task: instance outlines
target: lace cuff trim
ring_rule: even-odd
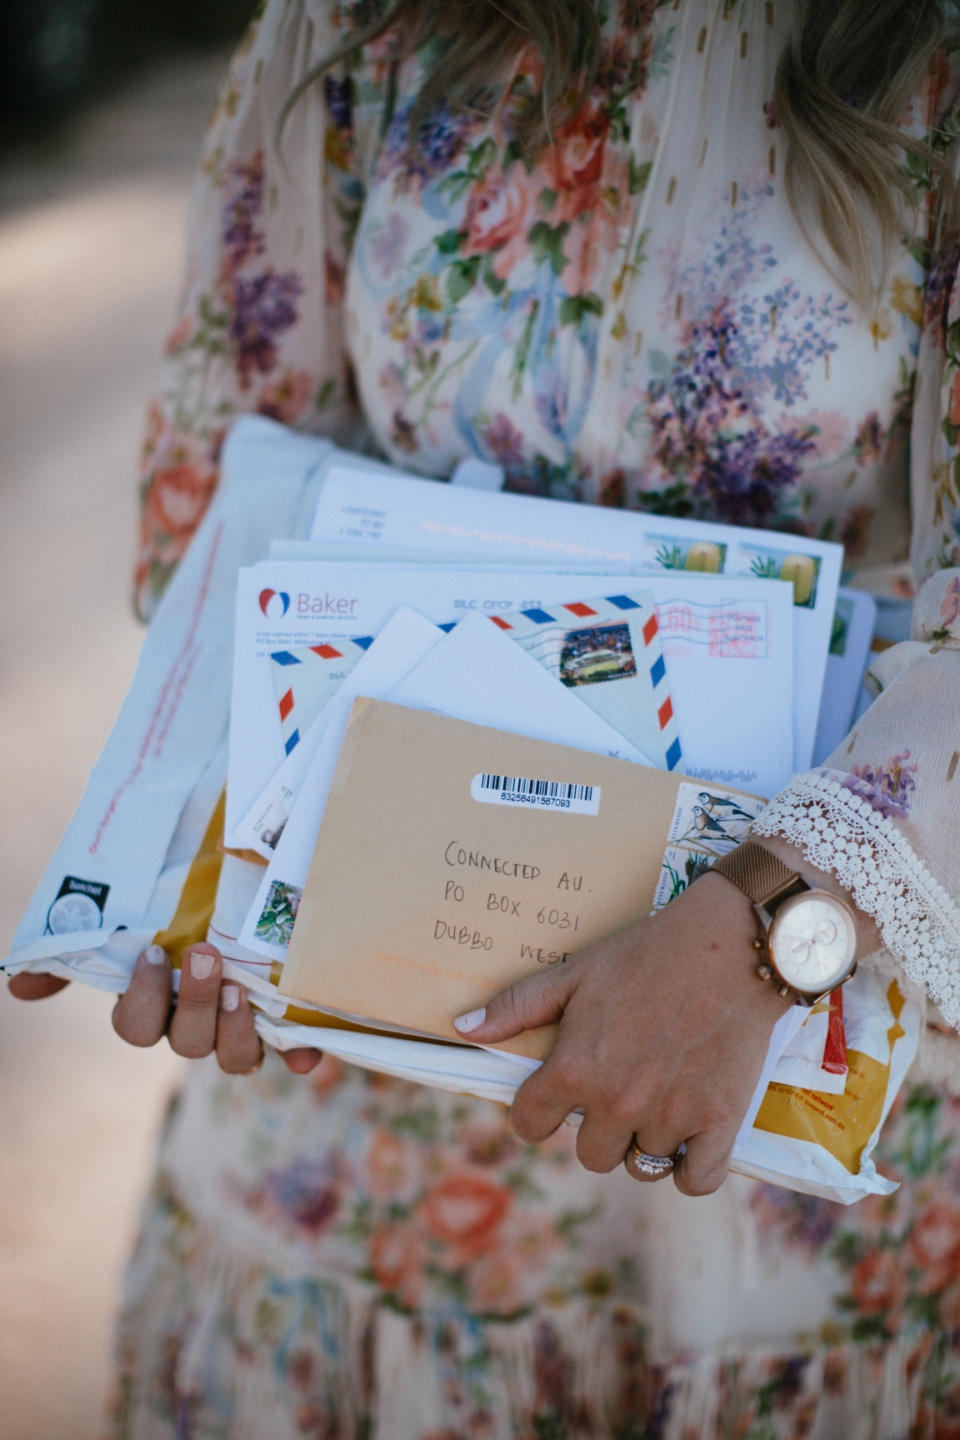
[[[754,835],[780,836],[796,844],[816,868],[834,873],[842,886],[850,891],[859,909],[875,919],[884,943],[911,979],[924,986],[948,1023],[960,1029],[960,908],[934,878],[895,823],[841,783],[842,771],[814,771],[795,777],[785,789],[777,794],[752,828]]]

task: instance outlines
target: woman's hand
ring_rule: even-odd
[[[254,1028],[253,1013],[244,987],[223,979],[221,955],[213,945],[202,943],[193,946],[184,957],[178,997],[174,1003],[171,966],[167,954],[158,946],[150,946],[137,960],[128,989],[118,1000],[113,1012],[113,1025],[117,1034],[130,1045],[149,1048],[166,1035],[173,1051],[186,1058],[200,1058],[215,1052],[221,1069],[230,1074],[242,1074],[258,1069],[263,1057],[263,1045]],[[63,988],[68,982],[51,976],[25,974],[11,978],[8,988],[15,997],[27,1000],[44,998]],[[321,1051],[304,1047],[282,1053],[283,1061],[293,1073],[307,1073],[320,1061]]]
[[[474,1042],[495,1044],[535,1026],[560,1021],[557,1040],[545,1063],[519,1088],[512,1109],[512,1125],[523,1140],[537,1144],[551,1135],[576,1106],[585,1110],[577,1141],[577,1154],[587,1169],[606,1173],[624,1161],[634,1136],[641,1151],[666,1158],[686,1146],[672,1173],[679,1190],[692,1195],[716,1191],[727,1173],[732,1147],[761,1070],[774,1024],[791,1003],[755,975],[756,923],[749,900],[722,877],[706,875],[656,915],[594,945],[557,968],[524,979],[496,994],[485,1009],[456,1021],[459,1032]]]

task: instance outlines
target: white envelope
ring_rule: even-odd
[[[337,750],[355,697],[359,694],[385,694],[444,637],[444,631],[407,607],[399,608],[342,683],[299,745],[292,751],[238,826],[237,834],[245,846],[272,861],[285,836],[288,824],[297,807],[297,802],[321,746],[328,742],[330,733],[338,736],[331,743]],[[305,810],[301,810],[292,834],[303,825]]]
[[[821,764],[846,737],[852,726],[865,672],[870,660],[871,645],[877,620],[877,604],[871,594],[842,587],[838,594],[834,632],[827,660],[813,759],[814,764]]]
[[[795,631],[790,587],[778,581],[665,572],[644,577],[642,584],[655,597],[662,646],[683,755],[681,768],[685,773],[719,785],[728,785],[769,798],[787,783],[794,773]]]
[[[279,537],[269,545],[268,558],[272,560],[307,561],[350,561],[367,565],[374,558],[381,562],[410,565],[424,565],[458,570],[479,569],[490,571],[516,571],[517,560],[472,553],[449,556],[433,547],[415,549],[399,546],[378,546],[374,549],[369,544],[330,540],[325,538],[310,539]],[[582,563],[576,560],[544,554],[523,556],[523,570],[558,571],[573,573],[606,573],[608,569],[599,562]],[[621,563],[609,567],[609,573],[629,573],[645,574],[650,566],[625,566]]]
[[[255,852],[270,862],[281,838],[325,730],[329,718],[326,708],[314,721],[293,751],[289,753],[233,831],[235,844],[245,850]]]
[[[434,623],[455,621],[475,610],[488,614],[571,599],[571,589],[593,595],[619,594],[630,586],[629,575],[578,577],[571,588],[571,577],[562,573],[494,572],[349,564],[269,561],[240,571],[238,581],[225,834],[228,845],[242,844],[236,829],[282,763],[286,755],[268,655],[324,642],[342,643],[377,634],[399,605],[409,605]]]
[[[788,557],[801,557],[815,579],[812,594],[793,610],[796,712],[794,719],[794,768],[805,771],[811,763],[843,554],[842,546],[791,534],[780,535],[759,530],[502,493],[486,493],[394,473],[385,477],[352,462],[345,468],[341,452],[334,452],[319,467],[324,477],[310,538],[370,546],[373,553],[387,547],[434,551],[448,559],[483,556],[493,560],[551,557],[559,564],[592,564],[602,569],[621,566],[633,573],[715,569],[726,575],[776,577]]]
[[[433,711],[470,722],[647,765],[654,762],[626,740],[616,730],[485,617],[473,614],[465,619],[406,674],[387,696],[392,703]]]
[[[681,770],[708,782],[731,785],[769,796],[783,786],[792,775],[793,735],[793,626],[790,587],[776,581],[729,579],[717,575],[663,573],[648,577],[643,583],[658,605],[663,652],[682,751]],[[279,829],[291,812],[323,730],[315,725],[278,765],[232,830],[233,842],[271,859]],[[563,593],[563,601],[596,599],[598,583],[611,593],[617,577],[566,577],[562,583],[588,587]],[[283,752],[273,690],[262,731],[272,735],[273,756]],[[394,573],[394,566],[383,566],[379,578]],[[445,583],[449,581],[448,567],[439,567]]]

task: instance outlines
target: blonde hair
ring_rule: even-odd
[[[933,85],[932,64],[947,35],[943,0],[839,0],[833,4],[802,0],[791,38],[778,65],[774,98],[775,115],[788,141],[785,181],[788,199],[802,229],[809,239],[808,216],[815,212],[834,256],[853,281],[848,287],[862,303],[874,298],[893,245],[902,235],[902,200],[915,207],[918,188],[936,187],[939,199],[931,240],[941,246],[953,239],[957,228],[957,189],[944,155],[948,136],[933,136],[933,145],[906,133],[900,123],[909,100],[927,75]],[[878,225],[884,251],[878,272],[870,249],[870,218]]]
[[[786,193],[799,225],[812,244],[810,217],[815,214],[834,258],[823,257],[842,286],[866,306],[876,296],[889,253],[902,231],[902,200],[917,204],[916,186],[936,186],[939,196],[936,238],[941,245],[957,231],[957,189],[943,157],[944,136],[929,144],[905,132],[899,123],[907,103],[928,72],[946,36],[945,0],[796,0],[796,22],[777,69],[774,99],[775,116],[787,139]],[[529,44],[540,54],[543,76],[539,93],[523,97],[517,120],[517,142],[524,155],[550,143],[552,128],[571,116],[598,77],[602,45],[594,0],[382,0],[362,0],[351,8],[360,21],[347,42],[309,71],[287,100],[280,117],[278,135],[293,105],[326,69],[370,41],[390,33],[396,60],[429,46],[427,77],[409,116],[409,138],[415,152],[422,123],[441,102],[483,113],[507,65]],[[649,0],[622,0],[626,28],[641,31],[649,16]],[[878,229],[882,241],[879,271],[872,236]]]

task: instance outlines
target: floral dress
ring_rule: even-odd
[[[640,1440],[960,1437],[960,1052],[950,1030],[960,1019],[960,576],[960,298],[953,296],[957,256],[933,252],[937,191],[923,163],[911,165],[912,205],[878,305],[865,316],[838,282],[814,223],[805,242],[784,195],[785,144],[771,101],[775,68],[793,17],[790,0],[597,0],[604,45],[595,87],[536,161],[519,156],[514,128],[539,80],[535,54],[519,53],[483,114],[441,107],[408,146],[408,116],[430,54],[397,58],[389,35],[337,62],[292,106],[277,149],[276,121],[297,81],[371,14],[367,1],[267,0],[237,56],[213,118],[195,198],[185,285],[145,443],[139,603],[148,612],[214,492],[221,441],[235,415],[256,411],[441,478],[470,454],[499,462],[511,488],[541,495],[758,525],[840,540],[862,583],[908,594],[908,559],[919,581],[914,641],[887,651],[878,680],[884,691],[825,767],[794,780],[769,808],[766,830],[792,836],[878,919],[889,953],[935,999],[930,1041],[884,1133],[879,1164],[901,1188],[848,1209],[736,1177],[703,1200],[580,1169],[567,1131],[535,1150],[518,1142],[497,1106],[378,1078],[325,1059],[310,1078],[292,1076],[272,1057],[256,1077],[224,1078],[212,1062],[195,1065],[169,1117],[121,1312],[113,1435],[141,1440],[457,1440]],[[902,123],[943,151],[953,144],[959,71],[953,45],[935,58]]]

